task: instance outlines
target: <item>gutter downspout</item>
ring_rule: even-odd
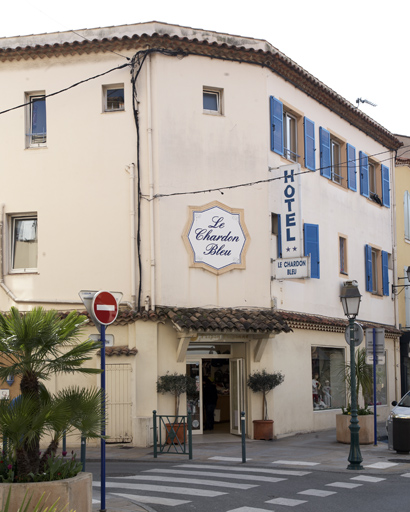
[[[150,278],[151,300],[151,309],[154,310],[156,303],[156,295],[155,291],[156,285],[155,236],[154,198],[154,182],[153,159],[152,128],[152,102],[151,79],[151,56],[148,54],[147,61],[147,112],[148,124],[147,128],[148,146],[149,185],[149,200],[150,222],[150,251],[151,257]]]
[[[396,197],[395,160],[394,153],[392,150],[390,159],[391,163],[390,165],[391,173],[391,196],[392,200],[391,211],[392,245],[393,284],[397,282],[397,254],[396,211]],[[395,388],[395,399],[401,396],[400,388],[401,386],[401,376],[400,353],[400,341],[395,338],[394,341],[394,366]],[[398,296],[395,292],[394,294],[392,287],[392,297],[394,305],[394,313],[395,327],[399,328],[399,319]]]
[[[133,163],[126,167],[126,172],[128,172],[130,176],[130,224],[131,246],[131,293],[132,309],[134,310],[136,307],[136,237],[136,210],[135,187],[135,164]]]

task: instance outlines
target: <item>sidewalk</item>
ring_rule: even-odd
[[[294,435],[271,441],[246,440],[246,465],[271,465],[275,463],[279,467],[286,467],[290,469],[299,469],[303,466],[311,471],[351,472],[347,469],[350,446],[336,442],[336,431],[333,429],[320,432]],[[242,443],[240,437],[227,434],[205,433],[206,434],[193,436],[193,462],[223,462],[224,458],[228,458],[230,464],[242,464]],[[388,449],[384,426],[380,425],[378,429],[378,445],[360,445],[365,474],[390,474],[410,472],[410,454],[400,454]],[[109,472],[110,461],[129,461],[167,463],[189,463],[188,455],[167,453],[159,454],[156,460],[153,456],[153,448],[137,448],[124,444],[106,444],[106,471]],[[137,511],[155,512],[152,508],[123,499],[106,494],[106,507],[109,512]],[[87,447],[87,462],[95,462],[100,460],[100,451],[99,447]],[[97,511],[101,508],[99,503],[92,508]]]

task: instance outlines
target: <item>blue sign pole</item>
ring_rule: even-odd
[[[101,378],[101,388],[103,393],[101,406],[102,410],[103,424],[101,432],[102,437],[101,440],[101,508],[101,512],[105,512],[106,508],[105,506],[106,488],[106,469],[105,465],[106,459],[105,433],[105,397],[106,393],[105,370],[105,347],[106,339],[105,335],[106,327],[105,325],[101,324],[101,371],[102,369]]]
[[[374,414],[374,445],[377,446],[377,403],[376,382],[376,366],[377,362],[376,347],[376,330],[377,329],[373,328],[373,392]]]

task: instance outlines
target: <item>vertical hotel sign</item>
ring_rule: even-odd
[[[246,269],[246,251],[251,240],[244,221],[244,213],[242,209],[231,208],[215,200],[214,202],[198,207],[189,206],[189,217],[182,236],[191,259],[191,267],[202,268],[216,274],[220,274],[235,269]]]
[[[301,216],[300,172],[300,164],[295,164],[291,165],[281,166],[278,170],[278,178],[280,178],[277,182],[280,192],[280,231],[282,254],[282,258],[275,260],[275,275],[276,279],[301,278],[310,277],[310,264],[309,257],[304,256],[302,223]]]

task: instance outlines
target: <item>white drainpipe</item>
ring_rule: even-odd
[[[150,248],[151,256],[150,260],[151,264],[150,271],[150,286],[151,292],[150,296],[151,302],[151,308],[155,310],[156,300],[156,295],[155,290],[156,286],[155,251],[155,228],[154,205],[154,181],[153,158],[152,129],[152,115],[151,66],[151,58],[149,54],[147,58],[147,112],[148,124],[147,128],[148,148],[149,183],[149,201],[150,223]]]

